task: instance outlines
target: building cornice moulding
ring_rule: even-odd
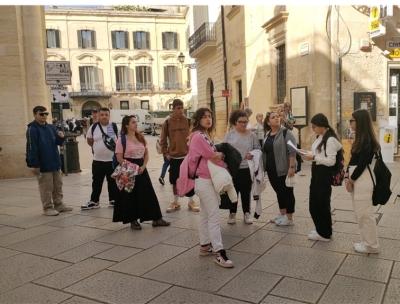
[[[165,55],[161,55],[161,58],[164,60],[166,60],[170,58],[178,58],[177,55],[173,54],[163,54]]]
[[[235,6],[235,7],[230,10],[230,12],[225,16],[229,19],[227,20],[230,20],[240,12],[240,10],[241,6]]]
[[[81,60],[86,57],[90,57],[96,59],[97,61],[101,61],[103,60],[99,57],[93,54],[89,53],[83,53],[85,54],[78,55],[77,58],[79,60]]]
[[[287,12],[281,12],[262,25],[262,29],[263,27],[266,31],[266,33],[267,33],[281,24],[285,22],[287,22],[289,13]]]
[[[119,58],[123,57],[129,60],[133,60],[133,57],[129,56],[125,54],[114,54],[113,56],[112,54],[112,59],[115,60],[119,59]]]
[[[47,55],[48,58],[54,56],[52,57],[57,57],[61,59],[61,60],[65,60],[67,58],[62,55],[54,52],[48,52]]]
[[[151,55],[146,52],[141,52],[133,56],[132,57],[133,60],[137,60],[143,57],[146,58],[148,58],[150,60],[154,60],[154,59]]]

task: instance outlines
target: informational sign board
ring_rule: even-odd
[[[44,65],[45,71],[45,80],[47,85],[70,85],[71,83],[71,75],[70,62],[68,61],[45,61]]]
[[[374,38],[382,36],[386,34],[385,20],[384,19],[380,19],[380,7],[376,6],[374,6],[370,11],[369,30],[370,34],[370,38]]]
[[[376,121],[376,92],[354,92],[354,110],[362,109],[366,109],[370,114],[373,121]]]
[[[69,103],[69,96],[68,89],[66,88],[52,88],[51,91],[51,102],[54,103]]]

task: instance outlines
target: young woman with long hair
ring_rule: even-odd
[[[272,223],[283,226],[294,225],[293,218],[293,214],[295,210],[295,200],[293,187],[287,187],[285,181],[287,176],[290,177],[294,176],[296,168],[296,150],[291,146],[287,144],[288,140],[292,141],[293,144],[296,145],[296,140],[292,132],[288,129],[284,127],[281,128],[280,119],[278,113],[274,112],[271,112],[266,115],[264,122],[264,129],[266,133],[266,137],[264,138],[262,150],[265,161],[264,166],[264,170],[267,172],[270,183],[276,193],[280,212],[276,217],[270,219]]]
[[[146,168],[149,158],[149,154],[146,141],[143,135],[137,129],[137,121],[135,116],[130,115],[123,117],[121,125],[121,137],[118,138],[115,152],[119,163],[122,164],[125,159],[140,166],[138,175],[135,176],[135,185],[132,192],[129,193],[124,190],[119,191],[114,207],[113,222],[117,222],[130,223],[132,229],[139,230],[142,228],[138,221],[140,218],[140,222],[152,220],[152,226],[167,226],[171,224],[163,220],[161,211],[157,197],[154,191],[150,177]],[[123,154],[122,136],[126,138],[126,146],[125,153]]]
[[[215,132],[215,122],[211,110],[207,108],[200,108],[192,115],[189,139],[189,151],[187,155],[189,163],[189,175],[192,176],[196,170],[195,186],[194,190],[200,201],[199,227],[200,245],[200,256],[215,255],[214,261],[220,266],[229,268],[234,266],[233,262],[228,258],[223,246],[220,225],[220,215],[218,197],[211,179],[210,173],[207,163],[208,159],[213,163],[226,169],[228,165],[223,161],[224,155],[221,151],[219,153],[212,142]],[[199,164],[197,160],[202,157]]]
[[[354,244],[354,250],[363,253],[379,253],[379,247],[376,222],[373,212],[372,195],[374,187],[370,173],[367,166],[370,165],[376,152],[380,151],[380,146],[374,131],[371,117],[368,111],[364,109],[353,111],[350,121],[350,126],[355,132],[355,139],[352,146],[351,153],[351,157],[345,177],[346,188],[351,194],[354,211],[357,223],[360,231],[361,243]],[[375,176],[373,170],[371,171],[375,181]]]
[[[229,122],[234,128],[234,129],[225,134],[223,141],[230,144],[239,151],[242,157],[242,161],[237,174],[233,179],[234,186],[238,194],[240,193],[243,215],[244,213],[244,220],[246,224],[252,224],[253,222],[250,212],[250,205],[252,181],[249,166],[247,160],[253,159],[252,150],[256,149],[260,149],[260,143],[256,135],[247,128],[248,122],[248,116],[245,111],[237,110],[232,112],[229,118]],[[237,203],[234,203],[230,209],[230,213],[228,219],[228,224],[235,224],[236,220],[237,207]]]
[[[315,226],[316,230],[311,232],[308,236],[309,240],[330,241],[332,233],[331,198],[332,188],[331,189],[332,179],[332,166],[335,165],[337,152],[343,150],[336,133],[329,124],[327,117],[323,113],[318,113],[312,117],[311,122],[314,133],[318,136],[312,145],[311,152],[298,150],[306,154],[302,157],[312,161],[310,190],[309,195],[309,210]]]

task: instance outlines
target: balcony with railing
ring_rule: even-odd
[[[115,83],[115,85],[116,91],[121,92],[129,92],[148,91],[154,91],[154,86],[152,82],[140,83],[142,82],[137,82],[133,84],[129,83]]]
[[[189,39],[189,56],[192,58],[197,58],[206,54],[211,51],[215,50],[216,46],[216,24],[213,22],[204,22],[199,28]]]
[[[77,85],[73,87],[73,91],[69,93],[69,97],[72,98],[77,98],[82,97],[80,98],[97,97],[104,97],[108,98],[112,95],[110,92],[106,92],[103,85],[99,83],[89,83],[83,82],[85,83],[77,83]]]
[[[178,82],[164,82],[162,88],[162,90],[167,91],[181,91],[183,90],[183,86],[182,83]]]

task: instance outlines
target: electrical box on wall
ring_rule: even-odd
[[[370,48],[370,44],[369,39],[361,38],[360,41],[360,50],[368,50]]]

